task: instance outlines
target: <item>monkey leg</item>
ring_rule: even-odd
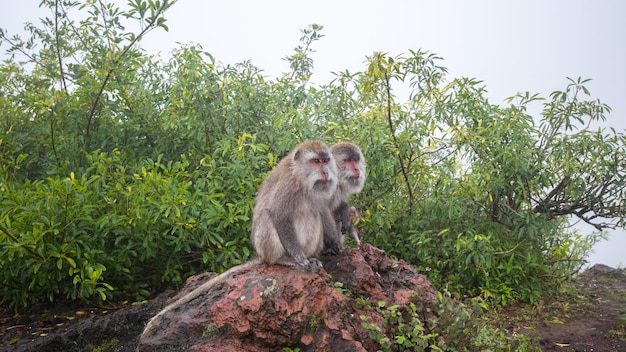
[[[325,241],[324,249],[322,253],[322,255],[335,255],[339,254],[343,251],[343,247],[340,243],[336,241],[332,241],[328,242]]]
[[[329,211],[323,211],[322,214],[323,238],[323,246],[322,255],[337,255],[343,251],[343,241],[344,243],[343,233],[344,221],[336,210],[334,214]]]

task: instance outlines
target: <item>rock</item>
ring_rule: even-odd
[[[137,351],[282,351],[284,347],[298,348],[302,351],[370,351],[380,348],[377,342],[370,339],[368,330],[362,327],[362,316],[383,328],[383,318],[375,308],[381,300],[386,306],[414,304],[422,315],[420,321],[426,321],[438,305],[437,292],[424,276],[402,261],[395,261],[387,257],[384,252],[368,244],[363,244],[360,249],[348,248],[341,254],[323,259],[324,269],[314,274],[305,270],[280,266],[256,265],[235,269],[224,274],[206,291],[201,285],[211,279],[212,275],[191,278],[183,289],[172,301],[176,301],[195,289],[198,297],[182,304],[174,303],[175,309],[161,311],[152,321],[141,336]],[[370,308],[363,306],[363,299],[371,304]]]
[[[48,327],[27,329],[28,334],[14,343],[4,346],[0,345],[0,352],[29,352],[33,351],[44,352],[67,351],[97,351],[102,346],[115,346],[115,351],[122,352],[133,352],[137,344],[145,322],[163,308],[168,298],[172,296],[172,291],[167,291],[146,303],[129,306],[123,309],[109,312],[92,313],[85,319],[74,319],[77,315],[69,311],[61,314],[73,315],[72,319],[56,324],[56,328]]]
[[[158,315],[140,337],[137,351],[257,351],[280,350],[284,347],[298,348],[302,351],[366,351],[375,350],[380,346],[369,338],[367,330],[361,326],[361,315],[382,327],[383,319],[374,309],[367,309],[355,303],[357,298],[365,299],[375,308],[380,300],[387,305],[405,305],[412,302],[427,316],[426,309],[437,304],[437,292],[424,276],[402,261],[395,261],[387,257],[384,252],[368,244],[363,244],[360,249],[349,248],[339,255],[323,258],[324,270],[312,273],[305,270],[274,265],[270,266],[262,264],[230,271],[207,291],[167,312]],[[210,273],[190,278],[185,287],[172,301],[179,299],[213,277]],[[341,288],[334,282],[341,282]]]
[[[616,279],[622,280],[626,280],[626,270],[621,269],[617,269],[603,264],[595,264],[582,273],[582,275],[591,278],[610,277]]]

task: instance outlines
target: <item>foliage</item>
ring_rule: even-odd
[[[374,243],[428,272],[432,281],[449,284],[455,294],[483,295],[505,305],[519,299],[536,301],[545,289],[554,287],[580,269],[585,255],[602,234],[596,233],[585,238],[569,227],[572,215],[593,225],[599,230],[616,225],[601,220],[614,217],[618,226],[623,226],[624,178],[624,134],[589,131],[589,123],[603,118],[610,108],[596,100],[581,100],[577,92],[588,92],[584,80],[571,80],[565,92],[553,92],[551,101],[545,103],[540,123],[524,112],[540,97],[523,93],[511,99],[518,102],[503,108],[492,105],[484,98],[484,88],[473,79],[457,79],[447,84],[441,81],[445,72],[434,55],[417,51],[410,58],[375,56],[370,58],[369,81],[362,82],[378,97],[376,107],[384,106],[377,119],[387,119],[387,129],[367,129],[381,132],[381,143],[367,143],[370,176],[368,183],[378,185],[381,194],[368,201],[387,215],[372,216],[374,229],[379,234]],[[408,81],[413,88],[408,104],[395,105],[390,91],[393,78],[399,84]],[[391,183],[382,179],[395,174]],[[397,161],[389,168],[394,156]]]
[[[147,287],[159,287],[161,282],[180,284],[184,276],[201,270],[200,261],[207,265],[209,270],[216,271],[244,262],[251,254],[244,246],[252,206],[249,196],[258,186],[261,179],[255,176],[235,178],[241,170],[268,164],[264,146],[247,143],[250,137],[241,139],[236,147],[225,145],[217,150],[217,160],[209,155],[191,172],[187,161],[165,163],[148,159],[130,168],[117,149],[112,155],[96,152],[86,157],[90,166],[79,179],[73,172],[68,178],[51,177],[22,185],[18,188],[4,188],[2,203],[2,231],[5,236],[0,256],[3,269],[0,274],[8,289],[2,293],[2,301],[25,303],[39,297],[52,299],[58,294],[72,298],[87,299],[96,294],[101,302],[111,297],[114,286],[123,293],[135,295],[137,300],[148,295]]]
[[[338,71],[333,80],[320,86],[310,82],[314,67],[310,54],[324,27],[313,24],[302,31],[301,43],[285,59],[291,71],[272,81],[250,62],[222,66],[198,45],[182,45],[165,58],[150,56],[140,46],[142,39],[156,28],[167,30],[164,14],[174,1],[129,1],[126,10],[102,1],[44,1],[51,14],[38,25],[27,24],[27,40],[0,30],[0,43],[9,55],[0,68],[0,275],[9,288],[0,294],[1,302],[14,306],[61,296],[98,302],[130,296],[140,300],[167,285],[178,285],[187,275],[206,270],[220,271],[251,257],[248,232],[255,192],[268,171],[296,144],[305,139],[321,139],[329,143],[348,139],[360,145],[369,163],[365,190],[350,201],[365,214],[359,225],[366,232],[365,240],[418,267],[436,284],[448,287],[456,297],[480,295],[503,305],[520,300],[533,302],[579,270],[591,246],[602,237],[600,232],[584,237],[570,226],[577,220],[592,224],[598,230],[624,225],[625,136],[613,130],[591,129],[592,124],[605,119],[611,108],[590,97],[587,79],[569,79],[566,88],[546,98],[524,92],[511,97],[504,107],[489,103],[482,82],[468,78],[446,79],[446,70],[439,56],[419,49],[397,57],[375,52],[361,72]]]
[[[481,308],[483,304],[475,299],[474,307],[470,309],[451,298],[449,292],[439,293],[439,305],[435,307],[420,309],[413,303],[403,306],[396,305],[388,307],[381,300],[375,309],[368,307],[366,311],[372,311],[382,316],[383,325],[380,326],[370,321],[369,317],[361,315],[362,327],[368,331],[369,337],[378,343],[380,347],[379,351],[471,351],[475,350],[488,351],[507,351],[516,350],[529,351],[536,350],[531,341],[524,336],[511,337],[477,319],[472,319]]]

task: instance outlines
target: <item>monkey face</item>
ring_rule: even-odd
[[[307,181],[301,184],[308,188],[311,196],[317,199],[324,200],[330,199],[337,188],[337,170],[335,162],[329,148],[324,144],[320,142],[316,144],[310,142],[307,149],[298,150],[294,155],[294,165],[300,164],[299,172],[302,172],[303,176]]]
[[[349,142],[341,142],[332,146],[331,150],[336,161],[339,172],[339,186],[345,196],[358,193],[362,190],[365,180],[365,169],[366,169],[364,156],[358,146]]]
[[[353,158],[345,158],[339,162],[340,166],[340,182],[342,182],[348,193],[352,194],[359,193],[362,189],[364,185],[365,179],[365,166],[361,158],[351,157]]]
[[[317,158],[311,159],[310,162],[315,171],[313,174],[315,179],[313,183],[312,191],[323,196],[330,196],[335,191],[336,187],[335,176],[336,172],[334,168],[334,161],[329,157],[323,159]]]

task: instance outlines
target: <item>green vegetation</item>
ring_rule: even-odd
[[[0,30],[0,45],[11,56],[0,64],[0,278],[5,288],[0,293],[0,302],[13,307],[63,297],[92,301],[127,299],[141,300],[202,270],[222,271],[251,257],[248,237],[252,207],[259,184],[281,156],[303,139],[321,139],[331,143],[347,139],[360,145],[369,161],[366,188],[353,202],[365,215],[359,225],[366,231],[365,240],[414,265],[439,287],[446,287],[456,297],[479,296],[502,305],[517,301],[534,302],[579,270],[587,253],[601,235],[583,236],[568,225],[578,219],[602,228],[624,225],[625,136],[613,130],[591,130],[589,123],[604,119],[610,108],[591,97],[583,79],[568,79],[565,89],[543,97],[524,92],[513,96],[505,107],[490,104],[480,81],[466,78],[447,80],[442,58],[421,49],[394,57],[380,52],[369,57],[362,72],[339,72],[329,83],[319,86],[309,81],[314,65],[309,55],[323,28],[316,24],[304,29],[301,44],[286,59],[292,71],[271,80],[250,62],[221,66],[199,46],[180,46],[165,60],[148,55],[140,46],[143,37],[168,28],[164,16],[172,1],[130,1],[127,10],[102,2],[42,1],[52,14],[38,26],[28,25],[30,37],[23,39]],[[395,91],[408,91],[408,98],[400,100]],[[391,310],[387,319],[397,320],[398,315]]]
[[[511,336],[497,328],[491,327],[489,322],[485,323],[482,311],[485,305],[479,298],[473,300],[471,309],[452,299],[448,293],[439,293],[439,303],[437,307],[426,308],[425,315],[414,303],[404,306],[386,306],[385,302],[379,302],[377,307],[373,308],[368,303],[364,310],[369,312],[373,311],[383,317],[383,326],[371,322],[369,316],[361,315],[362,326],[368,331],[370,338],[378,343],[382,352],[403,351],[539,351],[533,340],[526,335],[515,335]]]

